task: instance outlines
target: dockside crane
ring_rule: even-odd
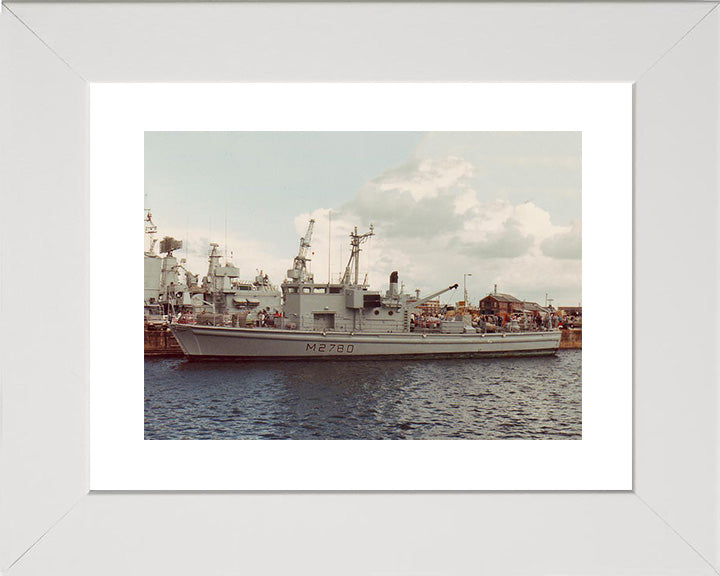
[[[313,282],[313,275],[307,271],[307,262],[311,260],[307,256],[308,250],[311,245],[311,241],[315,220],[310,219],[307,230],[304,236],[300,238],[300,244],[298,253],[293,262],[293,268],[287,271],[287,278],[295,280]]]

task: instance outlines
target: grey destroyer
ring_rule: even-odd
[[[554,355],[560,346],[561,332],[552,325],[516,327],[500,330],[491,325],[473,325],[468,317],[461,315],[435,323],[432,328],[418,325],[415,321],[416,313],[422,305],[458,286],[454,284],[422,298],[406,294],[398,282],[398,271],[390,274],[389,289],[384,293],[370,290],[366,282],[358,280],[361,246],[374,232],[371,224],[369,232],[359,234],[356,227],[350,235],[351,253],[344,273],[338,282],[316,282],[307,264],[313,223],[311,219],[306,235],[301,238],[299,251],[282,285],[282,305],[271,326],[243,327],[231,324],[211,325],[172,323],[170,328],[187,358],[191,360],[217,359],[222,360],[289,359],[484,357]]]
[[[231,318],[234,324],[253,324],[260,317],[280,312],[282,294],[271,282],[268,275],[259,270],[253,281],[241,280],[239,268],[226,258],[223,263],[218,243],[210,243],[209,248],[207,274],[200,281],[199,274],[194,274],[185,268],[186,260],[175,257],[173,253],[183,247],[183,241],[167,236],[159,242],[159,254],[155,251],[157,227],[152,220],[150,210],[145,211],[144,291],[145,325],[166,326],[173,317],[177,320],[201,324],[216,322],[218,318]]]

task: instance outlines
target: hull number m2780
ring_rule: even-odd
[[[354,350],[354,346],[353,344],[317,343],[306,343],[306,351],[319,352],[317,353],[328,352],[343,353],[352,354]]]

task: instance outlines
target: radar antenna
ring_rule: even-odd
[[[160,245],[159,252],[167,254],[168,256],[172,256],[173,251],[181,249],[183,244],[182,240],[178,240],[172,237],[166,236],[161,240]]]
[[[307,257],[308,250],[311,245],[312,234],[315,221],[316,220],[312,219],[309,222],[306,234],[300,239],[300,244],[298,254],[294,259],[293,268],[287,271],[287,277],[294,280],[305,281],[313,282],[313,275],[307,271],[307,264],[311,259]]]

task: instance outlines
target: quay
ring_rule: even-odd
[[[170,331],[166,326],[154,327],[150,328],[146,326],[144,332],[144,353],[145,357],[182,357],[183,353],[178,343]]]
[[[561,330],[561,334],[560,349],[582,349],[582,328],[568,328]]]

